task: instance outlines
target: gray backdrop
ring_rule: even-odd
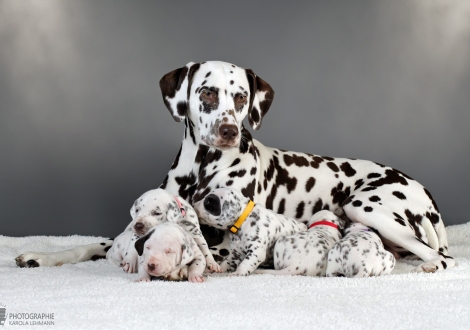
[[[161,183],[178,150],[184,126],[173,121],[162,102],[158,82],[162,75],[191,61],[222,60],[252,69],[273,86],[277,96],[261,128],[253,135],[268,146],[332,156],[369,159],[395,167],[418,180],[431,191],[440,208],[446,225],[467,222],[470,149],[470,1],[312,1],[275,3],[271,1],[84,1],[43,1],[0,0],[0,234],[13,236],[78,234],[116,236],[130,222],[129,209],[136,197]]]

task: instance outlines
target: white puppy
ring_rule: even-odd
[[[328,263],[326,275],[330,277],[338,276],[341,277],[361,277],[376,276],[390,274],[394,267],[395,263],[395,258],[391,252],[384,250],[384,246],[379,236],[367,227],[359,223],[353,223],[346,229],[344,238],[334,245],[328,255]]]
[[[164,223],[154,227],[148,234],[136,241],[135,246],[137,252],[139,256],[138,272],[139,276],[138,281],[150,281],[152,276],[159,277],[171,280],[187,277],[189,281],[199,283],[204,281],[203,274],[206,264],[204,256],[196,243],[192,237],[178,225],[171,223]]]
[[[138,257],[133,244],[136,239],[148,233],[150,229],[159,224],[166,222],[175,223],[179,225],[194,238],[205,257],[208,270],[212,272],[220,272],[220,266],[216,263],[202,234],[196,213],[190,204],[180,197],[173,195],[162,189],[158,188],[146,192],[135,201],[130,211],[132,220],[124,232],[118,237],[121,241],[117,250],[121,250],[118,254],[115,248],[113,254],[117,257],[110,261],[120,263],[126,272],[135,272],[137,269],[137,263]],[[137,236],[132,236],[128,231],[134,232]],[[124,242],[125,238],[129,240],[129,243]],[[122,256],[122,260],[118,259]]]
[[[278,239],[274,248],[274,270],[267,269],[263,270],[257,270],[256,273],[260,273],[278,275],[294,275],[325,276],[326,273],[328,253],[334,244],[340,240],[342,236],[340,232],[344,227],[345,222],[338,217],[331,211],[323,210],[314,214],[308,222],[308,231],[304,232],[300,232],[289,236],[284,236]]]
[[[230,230],[230,254],[221,264],[222,271],[234,271],[232,275],[249,275],[260,265],[272,266],[274,244],[279,237],[296,233],[307,229],[306,225],[295,220],[273,212],[258,204],[254,204],[249,198],[243,196],[240,191],[227,188],[220,188],[212,191],[202,200],[194,205],[200,217],[200,221],[220,229]]]

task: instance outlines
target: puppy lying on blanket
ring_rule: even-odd
[[[379,236],[367,227],[359,223],[352,223],[350,227],[345,230],[345,237],[335,244],[328,254],[328,263],[326,276],[364,277],[390,274],[394,267],[395,263],[395,258],[391,252],[384,250],[384,246]]]
[[[342,236],[340,232],[344,227],[345,221],[336,216],[332,211],[323,210],[314,214],[308,222],[308,231],[299,233],[289,236],[284,236],[278,239],[274,248],[274,264],[275,270],[257,270],[256,273],[260,273],[278,275],[297,275],[320,276],[325,276],[327,268],[328,254],[333,245],[339,241]]]
[[[138,272],[139,276],[138,281],[151,281],[151,276],[160,277],[170,280],[176,280],[187,277],[190,282],[200,283],[204,281],[203,275],[206,265],[205,258],[192,236],[179,226],[175,224],[167,222],[156,226],[145,236],[136,241],[135,248],[139,256]]]
[[[218,228],[230,231],[230,246],[231,252],[228,258],[220,265],[223,272],[234,271],[231,275],[249,275],[260,265],[272,266],[274,244],[279,237],[307,230],[306,225],[295,220],[276,213],[252,202],[239,191],[227,188],[220,188],[212,191],[201,201],[193,204],[199,216],[201,222]]]
[[[136,200],[131,209],[131,213],[132,221],[123,233],[117,237],[112,247],[107,253],[107,257],[110,261],[121,265],[124,271],[133,273],[137,271],[137,263],[138,257],[136,249],[134,247],[134,242],[140,237],[146,234],[157,225],[167,222],[178,224],[188,233],[192,236],[205,257],[208,270],[212,272],[220,272],[220,267],[214,259],[202,234],[196,213],[189,203],[183,199],[172,195],[162,189],[154,189],[145,193]]]

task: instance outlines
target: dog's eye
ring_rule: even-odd
[[[203,101],[214,101],[216,97],[216,93],[214,91],[207,89],[203,89],[201,93],[201,97]]]
[[[238,104],[245,103],[247,100],[247,96],[244,94],[236,94],[235,98],[235,102],[240,103]]]
[[[158,216],[162,214],[156,211],[157,210],[152,210],[151,213],[152,216]]]

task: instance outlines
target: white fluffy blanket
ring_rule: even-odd
[[[153,281],[148,283],[135,283],[136,274],[128,274],[104,260],[46,268],[21,269],[16,267],[14,258],[25,251],[57,251],[100,241],[99,237],[70,236],[66,237],[52,237],[42,236],[19,238],[0,236],[0,308],[5,308],[7,317],[5,327],[15,329],[41,328],[62,329],[288,329],[470,329],[470,223],[448,227],[450,253],[456,260],[457,264],[455,268],[431,274],[410,272],[420,261],[399,261],[392,275],[362,279],[323,278],[292,276],[253,275],[246,277],[207,276],[205,283],[200,284]],[[24,313],[53,314],[53,325],[30,325],[42,319],[27,320]]]

